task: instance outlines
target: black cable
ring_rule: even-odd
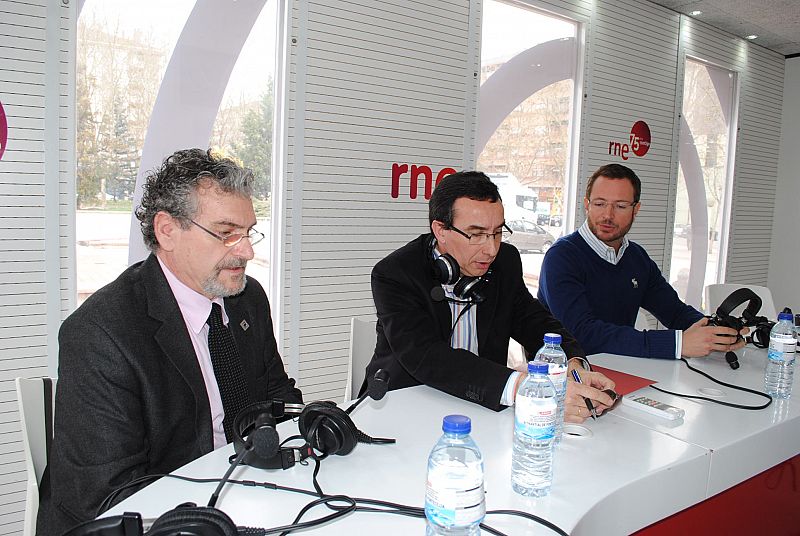
[[[381,500],[359,497],[353,498],[341,495],[331,496],[324,495],[320,496],[321,490],[315,491],[276,484],[262,481],[229,479],[228,484],[250,487],[259,487],[270,490],[291,492],[316,497],[313,501],[304,506],[296,518],[295,523],[265,530],[264,534],[282,533],[287,534],[291,531],[323,524],[353,512],[381,513],[419,518],[425,518],[424,508]],[[125,489],[166,477],[194,483],[218,483],[223,479],[217,478],[201,478],[170,474],[152,474],[139,477],[116,489],[103,500],[96,516],[108,509],[107,505],[112,502]],[[487,514],[499,514],[519,516],[541,524],[562,535],[568,534],[549,521],[529,513],[513,510],[487,510]],[[337,511],[335,516],[328,516],[310,521],[299,523],[300,517],[318,504],[324,504],[329,508]],[[498,536],[506,536],[501,532],[482,522],[481,529]],[[330,504],[336,501],[347,503],[346,506]],[[358,506],[361,504],[384,507],[376,508],[368,506]]]
[[[691,366],[683,356],[680,360],[684,362],[690,370],[698,373],[716,383],[733,389],[757,395],[769,399],[765,404],[757,406],[751,406],[733,403],[702,396],[683,394],[670,391],[651,385],[652,388],[660,392],[690,399],[703,400],[722,405],[739,409],[750,410],[759,410],[764,409],[772,403],[773,399],[769,394],[721,381],[698,369]]]
[[[463,308],[457,316],[455,321],[452,326],[450,334],[451,339],[458,322],[460,319],[475,303],[474,301],[465,302],[456,300],[454,300],[454,303],[467,303],[466,307]]]
[[[500,509],[501,510],[493,510],[485,512],[488,515],[498,514],[505,515],[511,515],[525,518],[540,524],[563,536],[569,536],[568,533],[553,523],[533,514],[524,511]]]

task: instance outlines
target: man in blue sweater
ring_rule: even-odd
[[[708,320],[697,310],[681,301],[676,292],[663,277],[658,267],[641,246],[629,240],[627,235],[640,208],[641,181],[632,169],[619,164],[608,164],[598,169],[589,179],[584,202],[587,218],[579,230],[558,240],[545,255],[540,274],[538,298],[577,339],[587,354],[604,352],[631,356],[672,359],[704,356],[713,351],[736,350],[744,345],[732,328],[708,325]],[[639,308],[649,311],[668,329],[638,331],[634,327]]]

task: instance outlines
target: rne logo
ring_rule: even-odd
[[[401,178],[404,174],[409,173],[409,197],[416,200],[418,193],[418,180],[421,175],[424,179],[424,199],[430,199],[433,188],[445,177],[456,172],[456,170],[450,167],[443,168],[437,173],[435,183],[433,181],[433,171],[429,166],[423,165],[419,166],[415,164],[410,165],[406,164],[392,163],[391,191],[391,198],[399,198],[400,182]]]
[[[651,135],[649,127],[645,121],[637,121],[633,126],[629,138],[629,143],[623,143],[616,141],[609,141],[608,154],[614,156],[619,156],[624,160],[629,160],[628,152],[632,151],[634,155],[642,157],[648,152],[651,145]]]

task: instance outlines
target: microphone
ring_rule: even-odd
[[[445,296],[445,290],[440,286],[435,286],[430,291],[430,296],[434,302],[438,302],[445,301],[450,303],[467,304],[472,304],[474,300],[459,300],[451,298]],[[484,301],[482,297],[480,301]]]
[[[349,414],[368,397],[372,398],[375,400],[380,400],[385,396],[388,389],[390,376],[389,372],[383,369],[378,369],[372,378],[368,379],[368,386],[367,391],[352,404],[344,413]]]
[[[440,302],[446,299],[444,289],[440,286],[434,286],[430,291],[430,295],[434,302]]]
[[[251,445],[251,449],[255,452],[257,456],[263,459],[269,459],[276,455],[279,449],[280,439],[277,431],[275,427],[275,419],[265,414],[261,414],[256,420],[252,431],[248,437],[248,441]]]
[[[734,370],[739,369],[740,365],[738,361],[738,357],[735,352],[731,351],[727,351],[725,355],[726,362],[728,363],[730,367]]]

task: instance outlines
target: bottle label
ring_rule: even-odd
[[[567,366],[562,364],[550,363],[548,370],[548,375],[556,390],[560,395],[563,394],[566,388],[567,376]]]
[[[793,360],[796,349],[796,339],[788,335],[771,335],[768,353],[768,358],[773,361],[780,361],[780,362]]]
[[[450,527],[455,526],[467,526],[481,521],[485,515],[484,491],[482,473],[475,472],[464,475],[458,480],[458,487],[454,488],[451,478],[451,468],[444,467],[429,469],[426,490],[425,508],[426,516],[434,523],[440,526]]]
[[[535,398],[527,396],[522,396],[518,394],[516,398],[515,407],[515,424],[516,430],[532,439],[540,440],[551,439],[554,437],[556,417],[557,413],[557,401],[553,398]]]

